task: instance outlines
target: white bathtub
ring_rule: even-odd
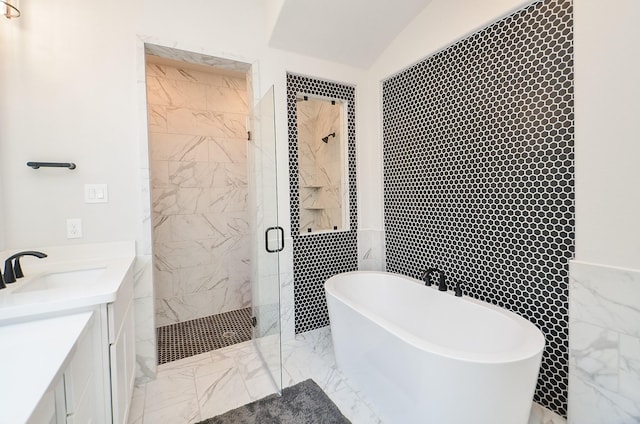
[[[507,310],[467,297],[455,297],[452,292],[439,292],[434,286],[426,287],[423,282],[406,276],[381,272],[351,272],[334,276],[325,283],[332,335],[338,367],[378,409],[384,421],[390,424],[424,423],[429,424],[527,424],[545,340],[541,332],[530,322]]]

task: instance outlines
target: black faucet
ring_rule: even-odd
[[[17,278],[21,278],[24,277],[23,271],[22,271],[19,259],[23,256],[34,256],[40,258],[44,258],[48,256],[44,253],[36,251],[23,251],[15,254],[11,256],[5,260],[4,269],[4,278],[0,277],[0,289],[5,288],[7,283],[11,283],[15,282]],[[14,260],[13,264],[10,262]]]
[[[447,287],[445,281],[445,276],[444,272],[436,268],[429,268],[423,273],[422,278],[425,282],[425,286],[432,286],[431,275],[432,272],[437,272],[439,276],[438,291],[447,291]]]
[[[458,280],[456,283],[454,292],[456,297],[462,297],[462,291],[460,286],[460,282]]]

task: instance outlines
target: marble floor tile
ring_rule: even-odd
[[[343,387],[343,388],[328,395],[339,409],[349,418],[352,423],[360,423],[383,424],[382,420],[377,415],[369,405],[364,400],[357,396],[355,394],[354,390],[349,387]],[[344,412],[349,410],[349,413]]]
[[[174,373],[194,372],[201,366],[208,366],[211,362],[211,356],[212,352],[206,352],[201,354],[191,356],[178,360],[162,364],[158,366],[158,377],[161,378],[165,377]]]
[[[129,422],[137,424],[149,424],[163,422],[179,424],[193,423],[219,414],[276,392],[276,386],[253,342],[253,340],[158,366],[157,380],[136,387]],[[300,335],[283,344],[284,365],[283,370],[283,384],[287,387],[311,377],[316,381],[349,419],[355,424],[381,423],[374,410],[351,386],[335,365],[329,330],[325,328]]]
[[[219,349],[210,353],[210,359],[205,363],[199,363],[193,367],[194,373],[194,377],[199,378],[208,375],[217,373],[232,368],[236,366],[235,358],[237,351],[233,349]]]
[[[159,423],[186,424],[192,423],[221,414],[229,410],[274,393],[276,388],[258,351],[254,341],[248,341],[159,366],[156,380],[139,386],[135,389],[129,422],[136,424],[155,424]],[[283,386],[287,387],[311,377],[319,385],[347,418],[354,424],[383,424],[376,409],[338,369],[335,360],[329,327],[296,335],[294,339],[282,343],[283,371]],[[528,424],[565,424],[566,420],[535,404]]]
[[[234,367],[212,374],[201,376],[196,378],[196,384],[198,395],[198,402],[202,416],[209,417],[218,415],[229,410],[243,405],[249,403],[251,399],[238,369]]]
[[[135,387],[133,391],[128,423],[131,424],[141,424],[143,423],[146,386],[141,387]]]
[[[190,398],[179,403],[172,405],[165,406],[148,410],[145,408],[143,424],[172,423],[180,423],[191,424],[201,421],[200,409],[197,400],[194,398]]]
[[[196,396],[196,387],[192,369],[186,369],[164,376],[159,375],[157,379],[146,384],[145,407],[145,411],[161,409],[170,406],[184,403],[194,399]]]

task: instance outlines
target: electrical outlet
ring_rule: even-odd
[[[69,239],[82,238],[82,222],[80,218],[70,218],[72,219],[67,219],[66,223],[67,233],[67,238]]]

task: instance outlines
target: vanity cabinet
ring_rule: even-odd
[[[115,302],[107,304],[109,355],[109,364],[112,420],[114,424],[127,423],[135,377],[135,347],[133,301],[133,280],[130,272],[119,289]]]
[[[91,318],[75,344],[69,359],[59,375],[42,398],[28,421],[29,424],[84,424],[89,423],[112,424],[126,424],[129,413],[135,375],[135,349],[133,299],[133,281],[130,271],[119,288],[114,302],[93,306]]]
[[[91,319],[86,332],[80,338],[76,344],[76,348],[72,358],[63,375],[63,400],[61,392],[57,391],[57,404],[62,405],[65,411],[64,422],[68,424],[85,423],[98,423],[103,409],[99,408],[102,390],[101,369],[97,366],[99,355],[96,333],[98,329],[98,324],[95,313]]]
[[[56,406],[56,393],[64,393],[63,383],[62,380],[58,380],[56,386],[45,393],[41,400],[29,419],[28,424],[56,424],[65,419],[66,411],[59,406],[64,407],[64,404]]]
[[[101,405],[103,395],[102,372],[100,365],[100,345],[99,341],[100,325],[98,314],[92,313],[87,323],[74,345],[69,358],[65,361],[65,365],[55,378],[50,388],[43,396],[29,419],[28,424],[79,424],[104,422],[104,409]]]
[[[26,273],[23,279],[0,291],[0,341],[3,357],[0,363],[0,423],[113,424],[125,424],[129,414],[135,375],[134,295],[133,266],[135,259],[135,241],[66,246],[50,246],[45,249],[48,255],[45,259],[24,258],[21,264]],[[12,251],[0,252],[0,257],[8,257]]]

